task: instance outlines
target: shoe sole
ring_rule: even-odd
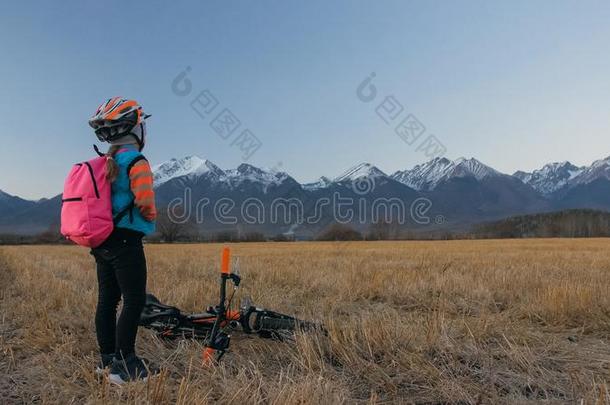
[[[120,386],[121,386],[130,381],[132,380],[127,381],[123,379],[122,378],[119,374],[109,374],[108,378],[109,382],[115,385]],[[148,375],[147,377],[141,378],[135,381],[141,381],[146,382],[148,379]]]
[[[116,374],[109,374],[108,379],[111,384],[118,385],[122,385],[126,383],[126,381],[122,379],[120,375]]]

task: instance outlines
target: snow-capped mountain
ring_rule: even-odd
[[[303,190],[314,190],[327,188],[334,183],[341,183],[350,182],[364,178],[391,178],[416,190],[428,191],[433,189],[440,183],[454,177],[472,177],[478,180],[488,177],[501,174],[495,170],[475,159],[469,159],[461,158],[454,161],[444,158],[436,158],[426,163],[418,165],[411,169],[397,172],[389,176],[375,166],[366,162],[355,165],[333,179],[323,176],[315,182],[302,184]],[[153,167],[155,187],[159,187],[170,180],[186,176],[196,177],[211,173],[217,181],[224,182],[233,187],[237,186],[246,181],[268,185],[280,184],[291,176],[285,173],[262,169],[248,164],[241,164],[238,168],[223,170],[208,160],[195,156],[190,156],[180,159],[173,159]]]
[[[186,176],[199,176],[209,172],[221,177],[225,175],[224,171],[208,160],[202,159],[197,156],[189,156],[181,159],[175,159],[175,158],[163,163],[152,167],[155,187],[157,187],[175,178]]]
[[[0,201],[5,201],[11,198],[12,196],[10,194],[3,192],[5,191],[0,190]]]
[[[239,183],[243,181],[259,182],[269,184],[279,184],[290,176],[283,172],[279,172],[267,169],[262,169],[245,163],[240,165],[235,169],[225,170],[226,176],[234,182]]]
[[[455,166],[450,175],[450,177],[473,177],[479,180],[489,177],[495,176],[502,175],[501,173],[490,167],[473,158],[469,159],[463,158],[459,158],[454,162]]]
[[[333,182],[333,181],[327,177],[325,176],[321,176],[317,181],[303,184],[302,187],[305,190],[310,191],[323,189],[327,188],[334,183]]]
[[[596,161],[586,167],[577,167],[568,162],[552,163],[530,173],[517,172],[513,175],[503,174],[473,158],[453,160],[438,158],[389,176],[371,163],[360,163],[334,178],[322,177],[313,183],[301,184],[286,173],[243,164],[233,169],[222,169],[209,161],[193,155],[179,159],[172,159],[153,167],[157,203],[160,208],[167,207],[169,203],[178,199],[192,202],[191,210],[209,219],[204,229],[223,229],[234,225],[214,222],[216,202],[228,198],[234,202],[237,211],[246,200],[258,199],[263,205],[262,213],[267,221],[256,230],[271,234],[286,231],[295,221],[282,225],[275,222],[292,207],[284,207],[284,214],[273,205],[279,201],[299,201],[307,212],[313,211],[321,217],[318,225],[334,222],[336,212],[330,207],[317,208],[321,198],[331,201],[338,195],[370,200],[362,207],[373,206],[380,198],[397,199],[408,204],[423,196],[433,202],[432,213],[446,219],[446,224],[470,224],[514,215],[574,208],[581,209],[586,208],[610,211],[610,157]],[[33,201],[25,200],[0,190],[0,233],[33,233],[42,232],[58,224],[61,207],[61,194],[47,200]],[[302,224],[295,232],[316,232],[310,227]],[[237,223],[233,226],[247,227],[250,223]],[[360,214],[359,207],[353,212],[358,219]],[[353,188],[357,185],[367,189]]]
[[[265,192],[269,186],[278,185],[290,178],[286,173],[263,169],[247,164],[242,164],[235,169],[231,169],[223,170],[209,160],[203,159],[197,156],[188,156],[181,159],[173,159],[153,167],[154,184],[156,188],[175,179],[199,179],[205,177],[218,184],[223,184],[229,189],[237,188],[244,183],[251,183],[260,185]]]
[[[513,176],[528,184],[543,195],[548,196],[556,192],[561,191],[565,193],[568,190],[580,185],[586,185],[600,179],[605,179],[610,180],[610,157],[593,162],[590,166],[578,167],[566,161],[546,164],[540,169],[535,170],[531,173],[520,171],[515,172]]]
[[[596,180],[602,178],[610,180],[610,157],[606,157],[608,158],[598,160],[593,162],[591,166],[582,168],[581,169],[578,174],[573,177],[569,183],[571,187],[582,184],[588,184]]]
[[[238,187],[245,182],[263,185],[263,191],[266,192],[269,187],[273,185],[279,185],[291,177],[286,174],[287,173],[274,171],[269,169],[262,169],[245,163],[238,166],[237,169],[230,169],[225,171],[225,178],[223,180],[229,183],[233,188]]]
[[[529,185],[542,194],[547,196],[569,184],[574,179],[580,175],[586,168],[578,167],[567,161],[546,164],[540,169],[535,170],[531,173],[520,171],[515,172],[513,176],[519,179],[524,183]]]
[[[498,176],[503,174],[473,158],[470,159],[462,158],[452,161],[446,158],[436,158],[428,162],[416,166],[412,169],[395,172],[391,177],[395,180],[419,191],[430,191],[435,189],[437,185],[454,177],[472,177],[480,181],[485,178],[493,176]]]
[[[455,163],[444,157],[442,158],[436,158],[428,162],[415,166],[414,168],[395,172],[391,177],[397,181],[410,187],[416,190],[422,190],[427,191],[433,189],[443,177],[445,177]]]
[[[356,165],[352,167],[339,176],[334,179],[334,182],[338,183],[341,182],[352,181],[364,178],[368,178],[387,177],[385,173],[376,167],[370,164],[365,162]]]

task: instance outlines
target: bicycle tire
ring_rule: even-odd
[[[273,316],[263,315],[259,318],[257,318],[256,330],[276,331],[283,330],[290,331],[294,331],[297,327],[299,322],[295,319],[290,317],[284,316],[277,317]]]

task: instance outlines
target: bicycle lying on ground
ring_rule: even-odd
[[[232,301],[241,282],[241,276],[230,271],[230,250],[226,246],[222,252],[219,302],[216,306],[207,308],[205,312],[201,313],[184,314],[180,309],[161,303],[153,294],[147,294],[146,302],[140,318],[140,325],[155,331],[160,338],[169,339],[184,338],[201,339],[205,340],[205,348],[203,354],[204,362],[209,363],[214,360],[218,361],[228,351],[232,331],[238,329],[247,334],[256,334],[261,337],[281,340],[297,331],[324,331],[323,327],[319,324],[298,319],[294,317],[265,309],[256,307],[248,297],[242,300],[239,310],[232,310]],[[227,282],[231,282],[233,286],[232,294],[227,298]]]

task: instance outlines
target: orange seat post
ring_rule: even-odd
[[[222,251],[221,264],[221,273],[224,274],[230,274],[230,248],[228,247],[224,247]]]

